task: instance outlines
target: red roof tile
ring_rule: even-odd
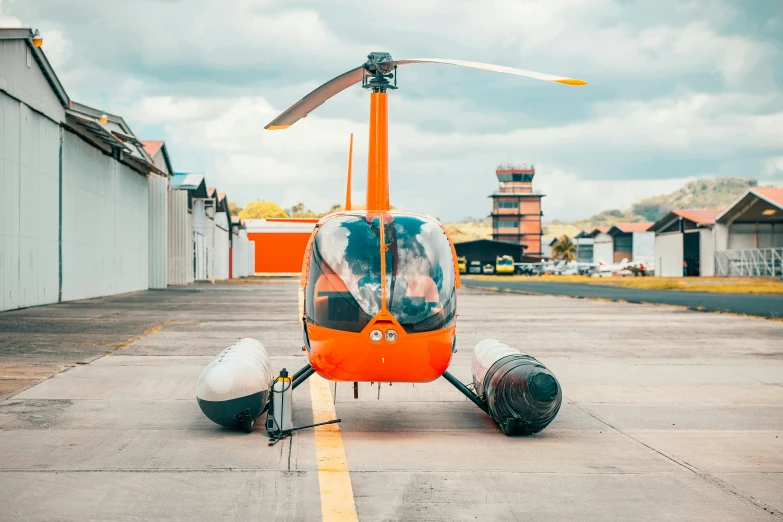
[[[674,210],[673,213],[683,218],[694,222],[701,225],[710,225],[715,223],[715,218],[723,211],[719,209],[720,210]]]
[[[753,188],[752,191],[758,195],[782,208],[783,208],[783,188],[763,187],[765,188]]]
[[[647,231],[654,224],[650,222],[643,222],[641,223],[616,223],[613,228],[616,228],[622,232],[626,233],[637,232],[643,232]]]
[[[153,157],[161,148],[164,144],[164,141],[147,141],[141,140],[142,146],[143,144],[144,149],[150,157]]]

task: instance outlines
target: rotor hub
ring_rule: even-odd
[[[393,63],[390,53],[386,52],[371,52],[368,56],[368,60],[363,65],[362,87],[377,92],[384,92],[388,89],[397,89],[396,74],[397,65]],[[389,81],[393,79],[394,83]]]

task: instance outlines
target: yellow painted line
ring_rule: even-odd
[[[338,521],[358,521],[348,466],[340,430],[338,424],[331,424],[315,428],[316,455],[318,466],[322,520],[327,522]],[[317,375],[313,375],[309,378],[314,423],[324,422],[336,418],[336,414],[333,404],[328,381]]]

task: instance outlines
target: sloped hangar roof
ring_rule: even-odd
[[[650,230],[652,232],[662,232],[677,221],[679,219],[683,219],[692,223],[698,227],[710,227],[714,225],[716,216],[722,212],[721,210],[686,210],[673,210],[669,212],[664,216],[654,223]]]
[[[755,187],[748,190],[730,205],[715,218],[715,222],[730,225],[735,222],[742,223],[765,222],[772,223],[783,222],[783,188],[767,187]]]
[[[0,28],[0,40],[24,40],[30,49],[33,57],[40,68],[52,89],[64,108],[70,108],[71,101],[48,60],[42,48],[34,46],[32,40],[35,32],[30,28]]]
[[[194,173],[176,173],[170,180],[170,186],[172,190],[186,190],[190,192],[193,197],[200,198],[209,198],[208,194],[204,174]]]

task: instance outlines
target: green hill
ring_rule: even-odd
[[[655,222],[671,210],[692,209],[721,209],[727,206],[749,188],[758,186],[758,181],[751,178],[709,178],[689,182],[677,191],[667,194],[642,199],[625,210],[606,210],[587,219],[568,224],[556,221],[544,225],[544,234],[549,235],[547,229],[561,228],[565,225],[571,225],[584,230],[591,230],[596,227],[609,226],[618,222]]]

